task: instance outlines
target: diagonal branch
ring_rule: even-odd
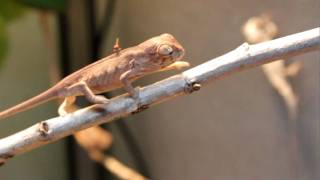
[[[177,96],[189,94],[200,89],[203,85],[242,70],[248,69],[279,59],[286,59],[290,57],[312,51],[320,50],[320,28],[316,28],[311,30],[270,41],[254,45],[249,45],[245,43],[234,50],[226,54],[197,66],[182,73],[145,87],[141,89],[139,103],[138,103],[125,94],[112,99],[109,104],[101,105],[94,105],[77,111],[68,115],[62,117],[58,117],[43,121],[17,133],[0,140],[0,163],[2,164],[8,159],[36,148],[55,141],[72,134],[77,131],[93,126],[111,121],[117,118],[125,116],[142,111],[150,106],[170,99]]]

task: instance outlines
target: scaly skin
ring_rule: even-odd
[[[59,112],[67,112],[66,110],[73,104],[77,96],[85,96],[88,101],[95,104],[108,103],[108,99],[102,96],[96,95],[103,92],[107,92],[122,87],[127,91],[132,98],[137,98],[139,95],[139,90],[134,88],[131,83],[135,80],[145,75],[156,72],[182,68],[190,66],[188,62],[180,61],[184,55],[184,49],[172,35],[168,34],[163,34],[145,41],[133,47],[118,51],[111,55],[85,67],[67,76],[54,86],[43,93],[22,103],[1,112],[0,113],[0,119],[7,117],[22,111],[26,110],[50,100],[57,98],[65,98],[65,100],[59,108]]]

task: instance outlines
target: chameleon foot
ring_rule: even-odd
[[[140,94],[140,88],[138,87],[136,87],[131,95],[130,95],[133,99],[138,100],[139,100]]]

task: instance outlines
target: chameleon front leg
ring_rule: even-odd
[[[139,96],[139,88],[137,88],[135,89],[132,84],[130,80],[130,78],[131,78],[138,75],[139,73],[134,69],[130,69],[132,70],[129,70],[124,73],[120,76],[120,80],[123,84],[124,88],[129,94],[132,98],[137,99]]]
[[[89,102],[90,102],[94,104],[99,104],[108,103],[109,101],[110,100],[105,97],[100,95],[95,95],[85,82],[82,81],[82,82],[77,83],[73,85],[67,89],[69,95],[71,96],[75,94],[83,94]]]
[[[131,78],[140,74],[138,70],[134,69],[132,69],[127,71],[120,76],[120,79],[123,84],[125,89],[129,94],[131,97],[135,98],[135,99],[139,97],[139,90],[137,87],[136,89],[133,87],[131,82],[130,79]],[[191,65],[187,62],[183,61],[177,61],[170,65],[163,68],[153,73],[158,72],[172,70],[177,70],[188,67]]]

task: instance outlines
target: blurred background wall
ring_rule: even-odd
[[[296,157],[292,157],[290,145],[290,127],[284,102],[269,84],[260,67],[249,70],[216,82],[189,96],[177,98],[120,121],[115,121],[105,126],[114,134],[114,144],[110,152],[125,163],[147,176],[157,180],[187,180],[204,179],[237,180],[257,179],[262,180],[316,180],[320,178],[320,120],[320,57],[318,52],[298,56],[288,61],[303,60],[303,70],[291,81],[300,101],[298,114],[296,135],[299,141]],[[77,69],[96,57],[102,57],[110,53],[115,40],[118,36],[122,47],[132,46],[150,37],[166,32],[173,34],[184,46],[187,52],[185,59],[195,66],[229,51],[245,41],[239,29],[248,18],[267,12],[271,14],[278,25],[282,36],[310,29],[320,25],[319,12],[320,2],[315,0],[255,1],[251,0],[233,1],[211,1],[207,0],[193,1],[170,0],[156,1],[131,1],[117,0],[113,5],[113,15],[109,23],[109,28],[103,38],[103,43],[99,54],[92,53],[96,43],[90,37],[85,36],[94,24],[85,24],[88,20],[82,12],[88,13],[86,8],[90,8],[85,0],[78,1],[70,0],[66,15],[69,26],[69,41],[65,45],[69,50],[70,70]],[[24,17],[17,20],[9,26],[10,42],[10,49],[7,59],[0,72],[0,110],[36,94],[49,86],[48,64],[60,55],[48,56],[48,50],[45,46],[43,37],[37,23],[35,12],[31,10]],[[98,165],[91,163],[83,151],[70,142],[62,141],[14,158],[0,169],[0,179],[97,179],[115,179]],[[55,116],[56,106],[52,103],[21,114],[0,123],[0,133],[2,137],[33,124],[42,119]],[[98,25],[104,17],[107,1],[98,0],[94,7]],[[172,72],[149,76],[135,84],[150,84],[177,72]],[[57,30],[62,19],[61,15],[51,27]]]

